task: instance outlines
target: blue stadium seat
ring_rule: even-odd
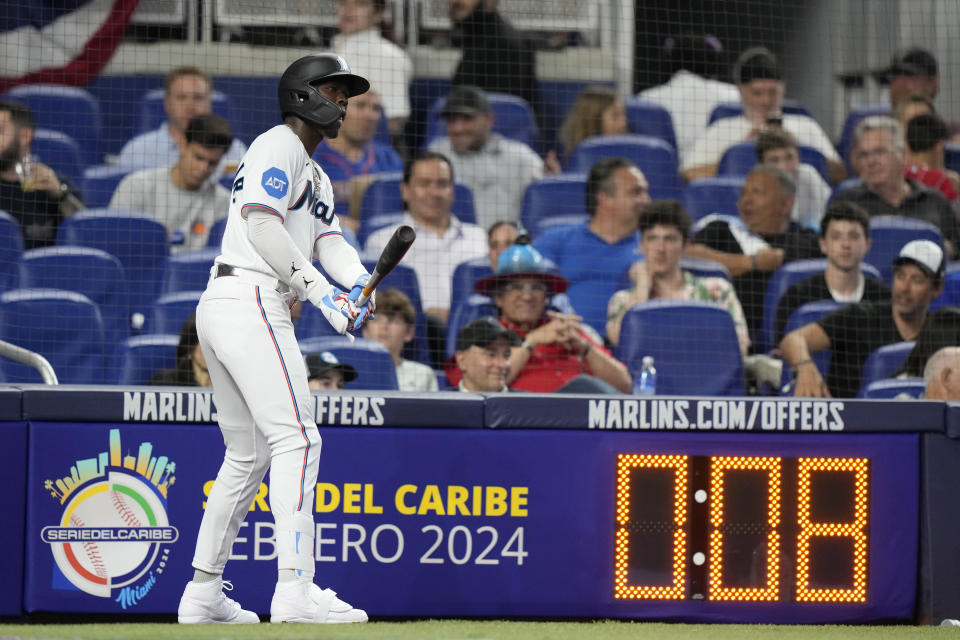
[[[717,105],[711,113],[708,119],[708,125],[719,119],[738,116],[742,114],[742,105],[738,102],[726,102]],[[782,103],[782,112],[786,114],[801,115],[812,117],[808,109],[795,99],[784,99]]]
[[[493,125],[493,131],[511,139],[522,142],[536,150],[539,144],[539,135],[537,125],[532,110],[524,99],[510,94],[496,93],[486,93],[494,116]],[[445,136],[445,122],[440,116],[440,112],[446,100],[446,95],[435,100],[430,106],[427,117],[427,134],[425,138],[424,148],[438,138]]]
[[[455,309],[464,301],[474,294],[474,284],[480,279],[492,275],[493,271],[488,257],[478,257],[461,263],[457,265],[452,276],[450,309]]]
[[[658,138],[635,134],[611,136],[597,136],[584,140],[572,151],[568,170],[572,172],[588,173],[593,165],[600,160],[612,156],[620,156],[631,160],[644,174],[649,184],[651,199],[680,198],[682,190],[682,181],[679,175],[676,151],[666,142]]]
[[[298,341],[300,348],[304,356],[325,351],[331,351],[341,363],[349,364],[357,370],[358,375],[355,380],[346,384],[346,389],[379,390],[398,390],[395,366],[389,352],[379,343],[358,337],[352,344],[345,336],[335,336],[333,337],[317,337]]]
[[[890,399],[921,398],[925,391],[925,384],[923,378],[906,378],[902,379],[887,379],[872,381],[866,388],[862,395],[863,398],[872,399]]]
[[[446,354],[448,358],[454,355],[456,348],[456,339],[459,332],[465,325],[474,320],[484,317],[495,317],[497,313],[496,308],[489,297],[474,293],[469,296],[456,307],[451,309],[446,328]]]
[[[825,271],[827,264],[827,259],[823,258],[794,261],[784,264],[772,274],[768,282],[764,299],[764,307],[762,335],[757,337],[755,348],[758,352],[764,352],[776,346],[774,334],[775,330],[776,310],[783,295],[790,286],[802,280]],[[862,263],[861,270],[864,275],[881,280],[880,272],[870,264]]]
[[[883,216],[871,218],[871,246],[863,261],[874,266],[881,274],[883,281],[888,285],[892,284],[893,271],[892,262],[905,244],[913,240],[922,239],[933,241],[942,248],[943,244],[939,228],[927,222],[915,219],[895,216]]]
[[[685,208],[694,222],[710,214],[717,213],[735,216],[739,216],[737,204],[744,181],[744,177],[734,176],[706,178],[692,181],[684,186],[682,200]]]
[[[87,246],[100,249],[117,257],[124,267],[127,276],[129,301],[132,313],[146,316],[160,292],[166,260],[169,254],[166,230],[163,225],[145,213],[104,209],[92,209],[76,213],[61,222],[57,235],[57,245]]]
[[[18,221],[5,211],[0,210],[0,291],[15,287],[16,272],[14,268],[15,261],[24,250],[24,243],[21,229]]]
[[[205,290],[210,274],[210,270],[216,257],[219,253],[219,248],[209,248],[185,251],[169,257],[166,262],[162,292],[169,293],[184,291],[200,291]]]
[[[633,379],[639,374],[643,357],[652,355],[657,371],[657,395],[744,395],[743,366],[733,320],[728,312],[720,306],[698,301],[656,300],[632,306],[623,317],[619,345],[616,355],[628,368]]]
[[[72,291],[82,294],[98,305],[103,323],[106,349],[126,338],[129,333],[129,309],[126,274],[119,260],[111,254],[95,248],[67,246],[54,246],[26,251],[18,259],[15,266],[17,273],[17,286],[21,288],[55,288]]]
[[[536,238],[542,231],[553,226],[579,223],[588,218],[585,200],[585,190],[586,174],[563,173],[558,175],[548,176],[530,183],[526,188],[521,209],[520,221],[532,238]]]
[[[676,149],[677,145],[675,132],[672,118],[669,112],[660,104],[634,96],[629,96],[624,100],[630,133],[652,136],[662,139]]]
[[[915,345],[915,341],[903,341],[882,346],[875,350],[867,357],[862,370],[861,385],[858,397],[862,397],[870,383],[892,377],[895,373],[904,363]]]
[[[944,289],[940,296],[934,300],[930,307],[931,312],[936,310],[944,306],[960,306],[960,260],[948,263],[944,280]]]
[[[381,173],[378,178],[372,182],[365,191],[361,201],[361,225],[365,224],[368,218],[384,214],[392,214],[403,211],[403,203],[400,191],[400,184],[403,176],[400,172]],[[469,187],[461,183],[455,183],[455,189],[454,202],[451,209],[453,214],[463,222],[476,224],[476,217],[472,192]],[[365,243],[366,236],[373,230],[365,231],[361,228],[359,240]]]
[[[120,182],[132,171],[128,168],[111,165],[98,165],[84,169],[81,186],[84,202],[88,208],[103,208],[108,206]]]
[[[151,377],[160,370],[176,368],[176,350],[179,339],[178,334],[146,334],[128,338],[117,346],[115,357],[120,364],[118,374],[115,383],[123,385],[146,385]]]
[[[788,320],[785,329],[785,334],[815,321],[844,305],[832,300],[824,300],[805,304],[793,311]],[[822,377],[826,379],[832,357],[832,351],[828,349],[817,352],[811,356]],[[789,367],[784,364],[782,381],[785,386],[790,380],[791,372]]]
[[[157,128],[167,120],[167,116],[163,106],[164,90],[161,88],[148,91],[140,98],[138,106],[138,115],[136,128],[137,134],[146,133]],[[229,123],[235,135],[238,131],[237,123],[234,115],[235,111],[229,98],[221,92],[214,90],[211,95],[212,112],[225,118]]]
[[[58,175],[79,191],[83,186],[82,182],[85,163],[81,149],[75,140],[60,131],[39,128],[34,131],[31,149],[41,163],[47,165]]]
[[[104,136],[103,122],[99,104],[92,94],[81,88],[69,86],[46,84],[20,85],[9,90],[2,95],[3,99],[12,100],[26,104],[33,113],[36,127],[59,131],[73,138],[80,147],[87,165],[95,165],[103,162],[103,149],[101,141]]]
[[[143,329],[144,334],[179,334],[183,324],[190,315],[195,313],[202,291],[182,291],[161,295],[156,301],[146,319]]]
[[[225,228],[227,223],[228,217],[225,217],[218,220],[212,225],[208,236],[207,247],[212,248],[220,249]]]
[[[0,339],[40,354],[50,362],[61,384],[99,384],[105,382],[104,351],[104,331],[100,311],[95,303],[82,294],[56,289],[14,289],[0,295]],[[42,383],[41,375],[31,367],[0,356],[0,371],[8,382]]]
[[[947,143],[945,146],[945,155],[944,160],[946,168],[955,171],[960,170],[960,145],[953,143]]]
[[[849,172],[853,173],[850,161],[850,155],[853,133],[856,126],[859,121],[866,117],[876,115],[889,115],[891,111],[890,105],[885,103],[875,103],[858,107],[851,109],[845,119],[838,146],[838,151],[846,163]]]
[[[704,278],[713,277],[723,278],[732,283],[732,278],[727,268],[723,265],[712,260],[699,258],[681,257],[680,261],[680,265],[683,270],[688,271],[695,276]],[[619,289],[629,289],[633,288],[634,284],[630,276],[630,266],[623,273],[620,282]],[[638,255],[638,260],[643,260],[642,255]]]

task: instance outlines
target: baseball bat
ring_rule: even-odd
[[[365,304],[375,289],[386,276],[397,266],[416,238],[416,233],[414,229],[406,224],[398,227],[385,246],[369,279],[356,303],[359,307]]]

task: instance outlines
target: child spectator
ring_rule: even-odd
[[[432,369],[424,364],[404,359],[401,354],[405,344],[414,339],[414,330],[416,319],[415,309],[407,296],[396,288],[390,288],[378,293],[376,314],[364,325],[363,337],[381,343],[390,353],[395,364],[399,391],[438,391],[438,384],[436,376]]]

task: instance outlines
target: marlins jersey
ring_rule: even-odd
[[[279,125],[258,136],[243,157],[233,183],[228,217],[220,254],[216,262],[280,277],[259,254],[248,238],[246,218],[251,211],[262,211],[278,216],[297,247],[307,259],[313,258],[315,242],[320,238],[332,234],[342,235],[337,217],[334,213],[334,199],[330,180],[308,155],[301,141],[287,125]]]

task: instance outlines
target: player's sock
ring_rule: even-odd
[[[278,569],[278,582],[291,582],[298,579],[297,570],[293,569]]]
[[[211,573],[199,569],[195,569],[193,580],[194,583],[202,583],[211,582],[215,580],[219,577],[219,574]]]

